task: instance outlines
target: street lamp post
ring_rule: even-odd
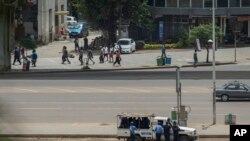
[[[213,45],[212,43],[213,47],[213,124],[216,124],[216,79],[215,64],[215,0],[213,0],[212,16],[212,35]]]

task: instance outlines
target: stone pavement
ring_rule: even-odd
[[[31,71],[34,70],[78,70],[82,68],[78,59],[78,54],[74,53],[74,46],[72,40],[68,40],[64,41],[60,41],[54,42],[46,46],[39,47],[37,50],[38,56],[37,67],[31,67]],[[106,62],[102,64],[99,63],[99,58],[98,53],[95,53],[94,58],[95,64],[90,63],[89,67],[93,70],[114,69],[122,69],[145,68],[153,68],[158,67],[156,61],[157,57],[161,55],[160,50],[141,50],[136,52],[132,54],[122,54],[121,67],[114,67],[112,63]],[[192,66],[193,62],[193,49],[167,49],[167,53],[172,59],[171,65],[164,65],[167,66],[177,66],[175,65],[184,66]],[[223,48],[216,51],[216,63],[220,64],[229,63],[234,63],[234,48]],[[237,63],[246,65],[250,65],[250,57],[248,56],[250,53],[250,48],[238,48],[237,51]],[[63,45],[66,45],[71,52],[75,55],[75,58],[70,58],[71,64],[65,63],[61,65],[61,57],[62,53],[61,50]],[[198,52],[199,65],[208,65],[205,63],[206,57],[206,51],[202,50],[201,52]],[[21,70],[22,66],[17,63],[12,66],[13,71]],[[210,50],[210,54],[209,59],[211,63],[212,60],[212,50]],[[86,51],[83,57],[86,58]],[[29,50],[27,54],[32,54]]]
[[[78,59],[78,54],[74,53],[74,46],[73,39],[69,39],[64,41],[57,41],[45,46],[42,46],[37,49],[38,56],[37,67],[31,67],[31,71],[40,70],[78,70],[82,68]],[[94,65],[90,63],[89,67],[93,70],[118,69],[123,69],[146,68],[153,68],[157,67],[156,58],[161,55],[160,50],[141,50],[131,54],[122,54],[121,67],[113,67],[113,63],[106,62],[102,64],[99,63],[99,59],[98,52],[95,52],[94,57],[95,64]],[[172,59],[172,65],[166,65],[166,67],[179,65],[180,66],[192,66],[193,58],[193,49],[167,49],[167,53]],[[219,48],[216,52],[216,63],[230,63],[234,62],[234,48]],[[243,48],[237,48],[237,64],[250,65],[250,56],[249,58],[250,50],[248,47]],[[71,64],[66,63],[61,65],[62,47],[63,45],[67,46],[71,53],[75,55],[75,58],[70,58]],[[206,50],[203,49],[201,52],[198,52],[198,59],[201,65],[206,65],[205,61],[206,59]],[[22,65],[17,64],[12,66],[13,71],[21,71]],[[90,33],[89,42],[95,37],[95,33]],[[209,53],[209,60],[212,61],[212,49]],[[80,39],[80,45],[83,45],[83,41],[84,40]],[[28,51],[27,55],[31,54],[31,51]],[[86,51],[83,57],[86,58]]]

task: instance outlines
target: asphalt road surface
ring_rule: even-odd
[[[2,113],[1,118],[1,122],[14,123],[55,123],[86,124],[97,123],[103,125],[116,123],[116,114],[123,112],[140,112],[155,113],[161,115],[170,116],[171,108],[176,106],[176,99],[175,80],[0,80],[0,100]],[[212,115],[212,80],[182,80],[182,104],[191,107],[188,122],[202,124],[211,123]],[[250,116],[249,109],[245,108],[250,106],[250,101],[239,101],[223,102],[217,101],[217,118],[218,124],[224,124],[224,116],[229,113],[237,114],[237,123],[250,123]],[[229,80],[217,80],[218,87]],[[241,80],[249,84],[250,80]]]
[[[144,80],[175,79],[176,77],[176,73],[172,68],[170,72],[167,68],[166,70],[162,70],[158,71],[157,70],[145,71],[110,71],[78,72],[66,72],[44,73],[32,73],[10,74],[0,74],[0,79],[11,79],[18,80],[16,79],[37,80]],[[250,71],[217,71],[216,74],[217,79],[250,79]],[[181,78],[184,79],[212,79],[212,71],[181,71]]]
[[[107,139],[93,138],[77,139],[63,139],[61,138],[62,139],[55,138],[57,139],[49,138],[51,139],[46,139],[38,138],[40,139],[34,138],[29,138],[29,139],[27,138],[23,139],[17,138],[13,138],[12,137],[13,141],[120,141],[117,139]],[[202,138],[197,141],[229,141],[229,139],[227,138]]]

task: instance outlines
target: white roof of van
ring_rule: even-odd
[[[152,113],[121,113],[116,116],[127,117],[152,117],[156,116]]]

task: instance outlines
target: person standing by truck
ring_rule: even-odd
[[[129,129],[130,131],[130,141],[135,141],[135,132],[137,129],[134,124],[134,122],[131,122],[130,125]]]
[[[174,141],[179,141],[179,133],[180,129],[175,120],[173,123],[173,127],[172,127],[174,135]]]
[[[170,123],[170,119],[169,119],[165,122],[167,123],[163,126],[164,130],[164,133],[165,141],[170,141],[170,130],[171,128]]]
[[[154,130],[156,134],[156,141],[161,141],[161,136],[163,133],[163,128],[160,122],[158,122],[158,124],[156,126]]]

